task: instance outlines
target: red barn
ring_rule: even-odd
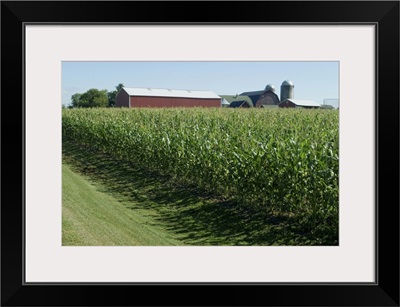
[[[151,107],[160,107],[158,108],[167,107],[221,107],[221,97],[210,91],[173,90],[169,89],[134,88],[129,88],[123,87],[116,97],[115,107],[126,107],[130,108]]]

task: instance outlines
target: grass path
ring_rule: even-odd
[[[69,165],[63,164],[62,168],[63,178],[63,213],[62,217],[63,229],[63,245],[178,245],[182,245],[182,243],[174,239],[166,230],[154,225],[151,217],[147,214],[146,210],[131,210],[127,209],[127,204],[120,201],[114,197],[102,191],[101,185],[92,183],[82,176],[72,171]]]
[[[262,213],[250,212],[248,208],[226,202],[201,194],[193,188],[178,185],[175,181],[149,172],[129,163],[118,161],[108,156],[65,142],[63,146],[63,245],[145,245],[149,246],[172,245],[213,245],[319,245],[323,242],[315,240],[302,231],[291,218],[272,217]]]

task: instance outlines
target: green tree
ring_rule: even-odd
[[[73,107],[77,106],[75,107],[79,107],[80,103],[80,98],[82,94],[80,93],[76,93],[72,95],[71,98],[71,104]]]
[[[116,86],[115,87],[116,89],[117,90],[108,92],[108,106],[110,107],[114,107],[115,105],[117,93],[125,86],[121,83]]]
[[[86,108],[103,107],[107,107],[108,105],[108,99],[107,90],[100,90],[92,88],[93,89],[90,89],[86,92],[82,94],[81,93],[77,93],[71,96],[71,100],[73,108]]]

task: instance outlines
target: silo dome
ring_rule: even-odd
[[[270,91],[275,92],[275,88],[274,85],[270,84],[269,84],[267,85],[266,85],[265,89],[266,91]]]
[[[294,86],[294,83],[293,82],[289,80],[285,80],[282,84],[282,86]]]

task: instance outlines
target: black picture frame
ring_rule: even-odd
[[[339,2],[323,1],[194,2],[74,1],[28,1],[2,1],[1,6],[1,189],[1,306],[171,306],[199,306],[203,305],[232,306],[399,306],[399,52],[399,1],[354,1]],[[376,26],[376,170],[376,260],[377,278],[375,284],[284,284],[237,284],[200,283],[182,284],[43,284],[37,285],[24,283],[23,231],[24,227],[24,141],[24,25],[31,22],[47,24],[92,23],[159,23],[174,24],[203,23],[244,24],[248,23],[307,24],[372,24]]]

